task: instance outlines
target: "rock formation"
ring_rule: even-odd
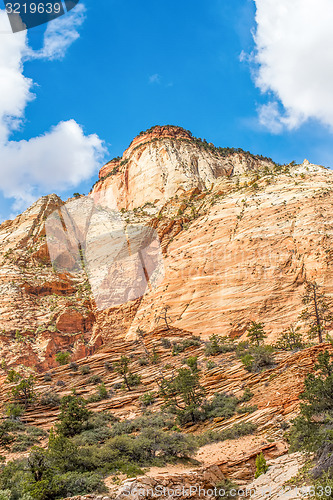
[[[9,367],[36,371],[39,392],[55,391],[60,395],[69,394],[74,387],[82,396],[92,396],[94,389],[81,372],[73,373],[68,365],[60,367],[56,360],[56,352],[68,351],[80,367],[88,365],[94,375],[101,377],[108,389],[120,383],[121,376],[107,370],[106,363],[115,362],[125,353],[132,355],[134,371],[142,377],[143,385],[130,392],[119,391],[110,399],[89,403],[95,411],[109,409],[121,418],[133,417],[141,412],[140,397],[144,391],[156,390],[156,379],[165,366],[182,367],[182,359],[163,347],[160,340],[167,337],[171,342],[199,335],[204,342],[212,333],[244,340],[251,320],[263,322],[271,344],[284,329],[297,322],[305,331],[305,325],[299,321],[305,280],[314,279],[322,286],[329,297],[333,295],[332,256],[333,226],[331,222],[333,172],[305,161],[300,165],[277,165],[271,160],[238,150],[218,148],[177,127],[154,127],[135,138],[122,157],[112,160],[101,169],[100,177],[89,195],[97,214],[119,209],[125,229],[138,226],[155,229],[159,237],[163,254],[164,278],[154,287],[148,286],[144,295],[107,309],[98,307],[87,276],[83,269],[76,269],[71,255],[62,254],[62,271],[51,261],[45,226],[50,214],[59,213],[64,204],[56,195],[44,196],[21,215],[0,225],[0,344],[3,362],[0,377],[3,382]],[[274,458],[286,452],[282,424],[291,420],[298,412],[298,396],[319,352],[327,346],[315,346],[296,353],[278,353],[274,367],[260,374],[249,373],[231,353],[214,357],[215,367],[207,369],[204,345],[202,341],[199,346],[189,348],[185,355],[197,355],[204,385],[210,398],[216,391],[232,392],[239,396],[246,386],[254,393],[253,403],[258,408],[252,413],[237,414],[230,419],[218,419],[191,430],[226,429],[235,423],[254,422],[258,425],[257,440],[248,444],[248,454],[244,456],[241,443],[234,448],[234,457],[216,455],[212,464],[204,463],[194,474],[197,480],[203,475],[205,485],[210,472],[218,466],[220,474],[246,482],[252,480],[254,456],[264,450]],[[27,410],[26,422],[49,429],[56,420],[59,410],[51,407],[41,411],[38,407]],[[157,353],[161,362],[157,365],[141,366],[138,360],[145,352],[137,337],[138,327],[144,332],[146,348]],[[3,405],[8,401],[8,385],[2,384],[0,391]],[[185,471],[182,478],[176,477],[171,481],[190,481],[193,471]],[[44,377],[47,370],[53,379],[48,383]],[[158,399],[151,408],[157,410],[162,402]],[[91,234],[97,239],[99,225]]]

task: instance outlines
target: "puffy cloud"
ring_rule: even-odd
[[[33,58],[34,54],[29,47],[26,32],[11,34],[8,17],[4,11],[0,11],[0,30],[1,34],[0,57],[0,172],[1,183],[0,188],[6,198],[15,198],[14,211],[23,209],[40,195],[53,190],[61,191],[76,186],[81,182],[91,177],[100,164],[101,158],[105,152],[102,141],[95,135],[85,135],[80,125],[73,120],[61,122],[49,131],[38,137],[20,141],[10,141],[10,134],[22,124],[26,106],[34,97],[31,91],[34,82],[23,74],[23,60],[28,57]],[[82,6],[78,10],[74,9],[68,14],[69,20],[64,15],[64,22],[60,18],[49,23],[44,36],[44,46],[35,56],[50,59],[59,58],[77,37],[76,27],[81,23],[84,10]]]
[[[259,116],[262,123],[274,132],[279,132],[284,128],[293,129],[298,127],[308,119],[316,119],[326,125],[333,127],[333,101],[332,97],[333,75],[333,53],[331,49],[333,42],[333,10],[331,0],[278,0],[255,0],[256,6],[256,20],[257,26],[255,36],[257,70],[255,76],[256,83],[263,93],[269,93],[271,101],[259,110]],[[284,110],[278,109],[282,103]]]
[[[14,35],[10,30],[9,20],[5,11],[0,11],[0,30],[1,34],[0,55],[0,143],[8,138],[10,132],[18,127],[24,114],[25,108],[27,104],[33,97],[30,91],[33,83],[31,79],[24,77],[23,72],[22,55],[26,48],[26,32],[20,32]]]
[[[20,209],[35,199],[36,192],[47,192],[55,190],[63,190],[77,185],[82,181],[91,177],[98,166],[100,158],[104,151],[102,142],[97,135],[85,136],[82,129],[74,120],[58,123],[50,132],[38,137],[17,142],[11,141],[0,147],[1,161],[0,168],[1,188],[7,197],[13,197],[17,199],[16,208]]]

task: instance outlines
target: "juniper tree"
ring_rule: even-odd
[[[35,378],[31,375],[27,378],[25,378],[20,376],[20,380],[15,387],[11,388],[11,393],[15,403],[17,403],[24,406],[26,410],[30,404],[35,400],[36,396],[34,389],[35,382]]]
[[[201,418],[201,414],[200,407],[203,401],[205,394],[205,390],[200,384],[198,371],[192,368],[181,368],[177,370],[177,374],[169,379],[163,378],[160,384],[160,394],[165,402],[165,407],[169,409],[172,413],[176,414],[180,423],[183,424],[189,421],[193,423]]]
[[[265,334],[263,323],[259,323],[251,320],[251,324],[249,328],[248,327],[248,332],[247,336],[254,345],[260,346],[265,338],[267,337],[266,332]]]
[[[289,328],[283,332],[278,339],[276,346],[278,349],[287,350],[296,350],[303,349],[305,346],[302,335],[299,331],[301,327],[295,327],[292,323]]]
[[[333,321],[332,306],[332,301],[326,297],[326,294],[319,289],[323,288],[315,282],[307,281],[305,291],[302,297],[302,303],[306,306],[301,313],[300,318],[309,326],[308,333],[311,338],[317,336],[319,343],[323,343],[323,334],[329,323]]]

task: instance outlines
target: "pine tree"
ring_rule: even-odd
[[[317,464],[313,472],[315,477],[319,477],[324,472],[328,471],[333,472],[333,436],[332,432],[333,420],[333,364],[329,352],[326,350],[319,354],[317,362],[314,367],[315,372],[308,375],[305,381],[305,390],[299,397],[303,401],[300,406],[300,414],[294,421],[288,437],[290,442],[292,451],[304,451],[311,452],[316,454]]]
[[[203,401],[205,394],[205,390],[200,384],[198,371],[194,369],[184,368],[177,369],[177,374],[169,379],[163,379],[160,385],[160,394],[165,402],[165,407],[169,409],[171,412],[176,414],[180,423],[183,424],[187,422],[196,422],[200,416],[200,407]]]
[[[254,321],[252,321],[250,327],[249,327],[247,336],[254,345],[260,346],[265,338],[267,337],[266,332],[265,334],[263,323],[258,323]]]
[[[307,323],[309,328],[308,333],[311,338],[317,336],[319,343],[323,343],[323,334],[329,323],[333,321],[332,308],[332,302],[326,296],[324,292],[319,289],[323,288],[315,282],[308,281],[306,284],[305,292],[302,297],[302,303],[306,306],[301,313],[300,318]]]
[[[58,433],[66,437],[71,437],[82,432],[83,429],[91,413],[86,407],[86,402],[83,398],[76,395],[77,394],[71,394],[73,395],[64,396],[61,401],[60,409],[61,411],[59,417],[60,423],[56,425]]]

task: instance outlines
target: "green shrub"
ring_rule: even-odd
[[[238,404],[238,399],[234,396],[223,392],[214,394],[212,400],[207,403],[203,405],[203,410],[205,419],[220,417],[227,419],[234,415]]]
[[[26,433],[34,437],[45,437],[49,434],[43,429],[38,427],[32,426],[26,426]]]
[[[163,347],[163,348],[167,349],[171,349],[172,345],[171,341],[169,341],[171,340],[167,338],[163,338],[161,339],[161,343]]]
[[[110,396],[109,395],[104,383],[101,383],[98,387],[98,393],[101,399],[106,399]]]
[[[44,381],[47,382],[51,382],[52,380],[52,375],[50,373],[46,373],[45,375],[44,373]]]
[[[207,371],[208,370],[210,370],[217,366],[216,363],[210,360],[208,360],[206,364]]]
[[[209,341],[205,344],[205,354],[208,356],[213,356],[217,355],[221,353],[231,352],[236,350],[236,346],[234,342],[228,337],[222,337],[218,335],[214,334],[209,337]]]
[[[234,493],[239,490],[239,486],[236,483],[231,480],[227,479],[223,480],[223,481],[216,484],[217,494],[218,495],[214,498],[217,500],[236,500],[239,498],[237,494]]]
[[[155,402],[156,396],[154,392],[146,392],[148,393],[144,393],[139,399],[143,405],[147,407]]]
[[[254,393],[252,393],[248,387],[246,387],[243,394],[239,399],[240,404],[241,403],[250,401],[254,395]]]
[[[303,337],[301,333],[299,333],[300,327],[295,328],[292,324],[288,329],[280,335],[276,344],[276,349],[296,351],[303,349],[306,347]]]
[[[0,490],[0,500],[11,500],[11,491],[9,490]]]
[[[65,351],[67,352],[59,352],[56,354],[56,358],[55,358],[58,363],[62,366],[68,364],[70,357],[71,356],[69,352]]]
[[[74,362],[71,362],[69,366],[69,367],[72,371],[77,372],[79,368],[78,364]]]
[[[90,384],[95,385],[101,383],[102,381],[100,377],[101,376],[95,375],[93,375],[87,380],[87,384]]]
[[[16,419],[23,415],[24,411],[25,411],[23,406],[20,405],[15,403],[11,403],[5,406],[5,414],[9,417],[15,419]]]
[[[91,370],[89,366],[87,365],[85,365],[80,368],[80,372],[82,375],[86,375],[90,373]]]
[[[141,382],[141,377],[137,374],[128,373],[127,378],[128,382],[131,387],[139,385]]]
[[[104,367],[107,371],[111,371],[109,372],[113,371],[114,367],[113,367],[112,363],[111,363],[108,361],[107,360],[104,364]]]
[[[241,360],[247,370],[251,372],[259,372],[270,367],[274,366],[274,359],[272,355],[273,349],[271,346],[264,346],[261,345],[257,346],[251,347],[246,353],[242,355]]]
[[[200,337],[193,336],[193,337],[186,339],[185,339],[180,342],[173,342],[173,347],[172,354],[175,355],[185,351],[188,348],[193,346],[194,347],[199,346],[201,345],[201,341]]]
[[[70,437],[80,433],[83,429],[90,416],[90,411],[88,411],[86,407],[86,403],[82,398],[75,395],[69,395],[62,398],[60,407],[61,411],[59,417],[60,422],[56,426],[58,432],[66,437]]]
[[[56,407],[60,405],[60,398],[58,394],[53,392],[48,392],[44,394],[43,394],[40,399],[40,404],[44,406],[52,407]]]
[[[268,469],[265,458],[262,452],[258,455],[257,455],[255,463],[256,465],[256,469],[255,478],[257,478],[261,475],[266,473]]]
[[[138,359],[138,362],[140,366],[146,366],[150,363],[149,362],[148,358],[144,357],[142,357]]]
[[[248,413],[252,413],[258,409],[259,408],[255,405],[251,406],[245,406],[237,409],[237,413],[242,414]]]

